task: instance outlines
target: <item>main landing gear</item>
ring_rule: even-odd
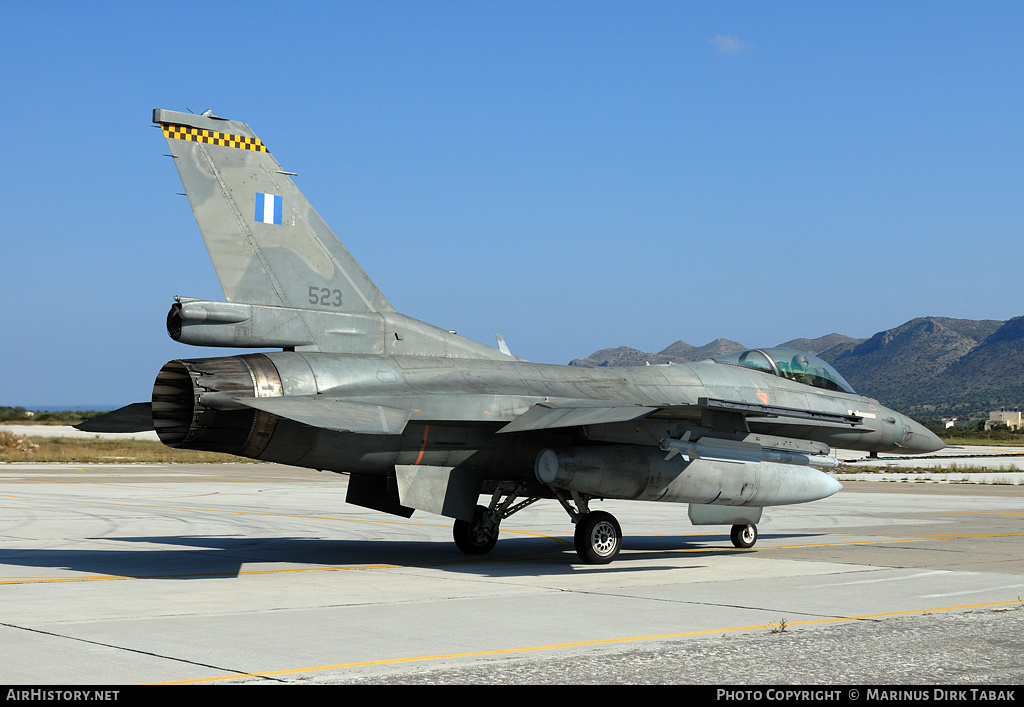
[[[497,542],[500,522],[513,514],[537,501],[540,497],[529,497],[517,504],[511,505],[525,490],[525,486],[520,484],[507,494],[503,501],[504,489],[500,487],[494,493],[488,507],[477,505],[471,521],[455,520],[453,527],[453,538],[457,547],[464,553],[470,555],[481,555],[490,552]]]
[[[580,560],[587,564],[607,564],[613,561],[620,552],[623,538],[620,525],[614,516],[604,511],[590,511],[588,504],[589,497],[579,493],[556,490],[554,494],[575,524],[574,545]],[[527,491],[525,485],[519,484],[509,492],[501,487],[495,491],[488,506],[477,505],[470,521],[456,520],[453,526],[453,538],[458,548],[464,553],[470,555],[481,555],[490,552],[496,545],[501,521],[537,501],[540,497],[528,497],[518,503],[513,502]],[[731,541],[736,548],[747,549],[754,546],[758,537],[756,524],[736,524],[731,527]]]
[[[489,511],[487,507],[477,504],[471,521],[455,520],[453,527],[453,536],[456,546],[464,553],[470,555],[479,555],[489,553],[496,545],[501,517]]]
[[[622,535],[620,525],[614,516],[604,511],[589,511],[588,497],[574,492],[556,491],[556,496],[575,524],[574,543],[578,556],[585,564],[606,564],[613,561],[621,549]],[[540,497],[528,497],[518,503],[514,503],[526,490],[525,485],[518,485],[510,492],[506,492],[506,486],[495,491],[488,506],[477,505],[471,521],[455,520],[453,527],[453,538],[458,548],[464,553],[470,555],[481,555],[490,552],[496,544],[501,521],[537,501]]]
[[[556,497],[576,526],[574,537],[574,545],[578,556],[585,564],[608,564],[616,558],[621,548],[622,536],[620,525],[614,516],[604,511],[590,511],[588,504],[589,496],[570,491],[572,501],[577,505],[574,509],[566,491],[555,490]]]
[[[610,513],[599,511],[582,514],[576,524],[576,529],[574,535],[574,543],[577,554],[586,564],[608,564],[617,556],[621,548],[622,533],[618,522]]]

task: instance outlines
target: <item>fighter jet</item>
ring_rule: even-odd
[[[822,470],[837,466],[831,448],[922,454],[945,446],[923,426],[855,391],[833,367],[814,355],[780,348],[753,349],[696,363],[623,368],[588,368],[532,363],[512,355],[499,335],[496,349],[398,313],[341,243],[247,124],[217,117],[156,109],[152,120],[163,132],[227,301],[176,297],[166,318],[169,336],[184,344],[272,351],[170,361],[157,374],[150,403],[132,405],[85,424],[92,431],[151,428],[171,447],[214,451],[349,475],[346,502],[407,518],[417,509],[452,518],[454,543],[466,554],[483,554],[495,547],[501,521],[540,499],[557,500],[575,525],[575,548],[583,563],[608,564],[619,554],[623,534],[615,516],[591,507],[604,498],[686,503],[693,524],[731,526],[732,544],[743,549],[754,546],[763,507],[812,501],[832,495],[842,486]]]

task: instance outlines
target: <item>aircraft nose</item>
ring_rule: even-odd
[[[904,416],[901,416],[904,428],[904,435],[903,444],[899,445],[911,453],[919,454],[937,451],[945,448],[946,444],[936,435],[922,425]]]

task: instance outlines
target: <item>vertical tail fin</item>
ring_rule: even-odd
[[[393,312],[392,306],[316,212],[247,124],[209,116],[155,109],[152,120],[161,126],[227,300],[237,302],[336,312]]]

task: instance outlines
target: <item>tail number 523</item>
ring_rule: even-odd
[[[342,304],[342,292],[337,289],[331,289],[324,287],[309,286],[308,291],[308,302],[313,305],[340,307]]]

